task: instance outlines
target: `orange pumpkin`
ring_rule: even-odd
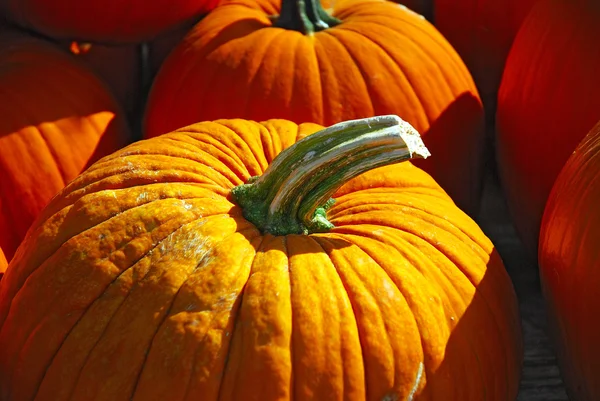
[[[317,1],[284,0],[281,16],[279,6],[269,0],[232,0],[223,4],[198,23],[166,60],[155,80],[148,101],[145,123],[145,137],[153,137],[195,122],[223,118],[246,118],[256,120],[283,118],[299,123],[308,121],[328,125],[345,120],[383,114],[400,114],[421,132],[427,145],[437,156],[434,160],[418,161],[419,166],[430,172],[463,210],[475,215],[479,204],[482,173],[483,123],[482,106],[474,84],[466,68],[454,50],[429,22],[398,4],[376,0],[346,0],[336,2],[331,16],[322,9]],[[311,14],[312,6],[319,10],[319,17]],[[297,2],[305,4],[306,10],[299,6]],[[321,29],[328,23],[331,28]]]
[[[598,247],[600,212],[600,124],[599,122],[578,146],[567,162],[557,178],[549,197],[542,220],[539,248],[539,263],[541,279],[547,304],[562,373],[571,401],[591,401],[600,399],[600,366],[597,362],[600,358],[600,325],[597,320],[597,313],[600,308],[600,301],[597,296],[600,285],[600,255]]]
[[[0,162],[0,245],[9,260],[36,216],[53,196],[93,161],[118,149],[129,142],[129,134],[123,114],[116,101],[95,75],[77,62],[69,54],[42,41],[4,31],[0,36],[0,86],[3,92],[0,101]]]
[[[175,27],[179,24],[209,11],[217,5],[218,0],[154,0],[150,1],[132,0],[62,0],[0,0],[0,8],[8,18],[22,26],[41,33],[47,36],[59,39],[87,41],[116,44],[117,43],[132,43],[148,40],[167,30]]]
[[[537,0],[435,0],[435,25],[458,52],[471,72],[481,95],[489,117],[492,122],[495,113],[497,93],[506,59],[516,34],[526,16]]]
[[[518,33],[508,59],[499,92],[496,125],[496,139],[498,167],[508,204],[516,229],[534,259],[537,254],[540,223],[547,198],[556,177],[575,147],[600,118],[600,73],[600,51],[596,51],[600,34],[600,3],[588,1],[541,0],[534,7]]]
[[[64,189],[46,208],[13,260],[0,287],[0,400],[103,400],[328,400],[437,399],[470,401],[515,399],[522,355],[518,309],[512,284],[494,247],[479,228],[426,173],[403,160],[428,154],[415,130],[393,115],[344,123],[312,135],[320,126],[275,120],[259,123],[243,120],[223,120],[196,124],[159,137],[133,144],[97,162]]]

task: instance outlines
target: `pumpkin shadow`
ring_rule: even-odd
[[[421,133],[424,142],[431,153],[431,158],[414,160],[414,164],[429,173],[452,198],[456,205],[472,217],[476,216],[479,210],[482,192],[485,160],[489,160],[488,153],[492,153],[488,147],[485,132],[483,109],[480,99],[470,92],[464,92],[455,99],[433,122],[427,131]]]
[[[510,278],[502,266],[499,253],[494,248],[487,269],[476,288],[474,295],[452,330],[445,347],[443,359],[437,368],[427,372],[427,382],[414,401],[424,399],[428,400],[457,399],[467,401],[479,401],[483,399],[494,401],[516,399],[518,392],[524,353],[518,304]]]
[[[261,22],[256,19],[247,18],[233,21],[229,25],[225,25],[217,34],[202,47],[202,52],[208,54],[225,43],[244,37],[257,31],[263,28],[272,26]]]

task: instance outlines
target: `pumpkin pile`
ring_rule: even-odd
[[[410,400],[513,401],[518,396],[523,347],[517,296],[500,254],[478,224],[484,175],[496,165],[489,148],[496,141],[501,182],[536,180],[528,163],[518,164],[543,135],[532,120],[546,116],[539,100],[558,87],[545,81],[560,67],[548,52],[532,53],[542,31],[563,37],[571,28],[554,20],[566,12],[574,21],[566,67],[594,70],[594,58],[580,59],[599,25],[600,14],[592,1],[540,0],[512,4],[476,43],[452,33],[489,16],[482,12],[463,13],[474,1],[449,1],[320,0],[110,0],[98,1],[0,0],[0,297],[0,401],[123,400]],[[567,162],[544,220],[540,261],[563,366],[578,372],[566,381],[581,401],[596,398],[588,354],[574,350],[572,343],[591,338],[569,308],[582,307],[569,295],[594,272],[583,269],[595,260],[591,244],[585,262],[562,248],[563,237],[593,240],[581,207],[571,208],[568,195],[580,191],[579,200],[590,207],[598,197],[569,175],[593,176],[596,172],[594,137],[580,146],[581,158]],[[558,124],[547,140],[572,153],[591,120],[600,120],[591,101],[585,120],[578,117],[583,88],[561,91],[562,123],[574,128],[568,136]],[[533,200],[534,185],[506,190],[510,205]],[[546,152],[554,164],[542,185],[550,186],[565,160]],[[532,229],[536,233],[536,214],[520,219]],[[497,138],[486,127],[494,126],[498,90]],[[553,282],[553,270],[572,278]],[[579,75],[564,88],[593,78]],[[540,64],[549,69],[544,75],[534,69]],[[517,136],[525,146],[510,145]],[[453,15],[472,16],[463,22]]]

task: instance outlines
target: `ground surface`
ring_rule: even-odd
[[[506,204],[496,177],[491,172],[486,179],[482,207],[478,221],[481,227],[492,240],[503,259],[509,273],[513,279],[516,292],[519,299],[525,350],[524,363],[519,395],[517,401],[568,401],[564,386],[559,373],[553,349],[547,334],[547,324],[545,307],[538,280],[537,266],[527,259],[526,255],[510,221]]]

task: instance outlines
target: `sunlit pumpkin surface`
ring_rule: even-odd
[[[471,219],[457,208],[430,176],[408,162],[372,170],[345,184],[335,195],[337,201],[327,214],[336,227],[327,233],[279,236],[263,235],[228,198],[231,189],[262,173],[280,151],[320,127],[275,120],[260,124],[237,119],[197,124],[151,140],[137,142],[97,162],[62,191],[43,212],[0,283],[0,399],[5,400],[257,400],[511,400],[516,396],[522,355],[517,305],[511,282],[493,245]]]

